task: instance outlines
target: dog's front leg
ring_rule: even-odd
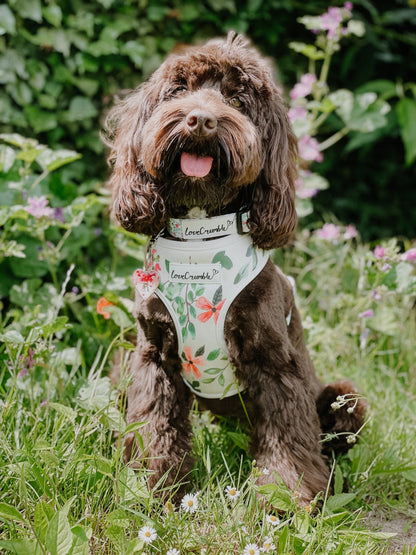
[[[260,483],[266,483],[274,480],[273,472],[277,472],[291,490],[298,492],[300,504],[308,504],[318,492],[327,490],[329,477],[329,469],[322,454],[320,439],[320,425],[315,403],[316,394],[320,387],[305,346],[299,315],[294,305],[293,295],[286,279],[278,276],[269,265],[241,294],[228,313],[226,323],[226,334],[230,358],[236,369],[237,378],[246,388],[245,396],[248,401],[252,423],[252,452],[260,468],[269,472],[261,476]]]
[[[145,465],[149,470],[149,486],[153,487],[162,479],[161,486],[169,486],[183,479],[192,469],[192,460],[190,455],[191,429],[189,418],[191,395],[180,374],[180,362],[175,348],[174,333],[167,317],[147,319],[139,314],[138,337],[137,345],[130,368],[131,380],[127,393],[127,413],[126,418],[128,424],[139,422],[146,424],[136,432],[140,434],[142,440],[136,441],[135,431],[127,435],[125,446],[124,458],[136,467]]]

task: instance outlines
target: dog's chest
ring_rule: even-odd
[[[182,365],[182,374],[186,383],[197,395],[208,398],[221,398],[235,394],[244,389],[236,380],[234,370],[228,359],[224,336],[224,323],[229,308],[236,297],[263,269],[269,257],[268,252],[256,248],[248,235],[232,235],[208,241],[189,241],[181,242],[163,238],[159,238],[151,244],[147,271],[158,272],[159,284],[156,293],[166,306],[174,322],[177,334],[178,352]]]

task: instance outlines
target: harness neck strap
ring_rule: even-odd
[[[209,239],[232,234],[244,234],[249,232],[247,221],[249,217],[249,211],[217,216],[208,218],[184,219],[170,218],[167,225],[167,231],[174,238],[186,240],[194,240]]]

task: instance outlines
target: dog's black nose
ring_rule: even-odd
[[[216,131],[217,125],[217,121],[216,117],[212,114],[203,110],[195,109],[188,114],[186,118],[186,124],[188,128],[193,134],[201,136],[207,136],[211,134]]]

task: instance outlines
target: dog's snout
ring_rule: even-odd
[[[186,120],[186,124],[189,130],[194,134],[202,136],[207,136],[211,134],[216,131],[217,125],[217,118],[212,114],[206,111],[202,110],[193,110],[187,115]]]

